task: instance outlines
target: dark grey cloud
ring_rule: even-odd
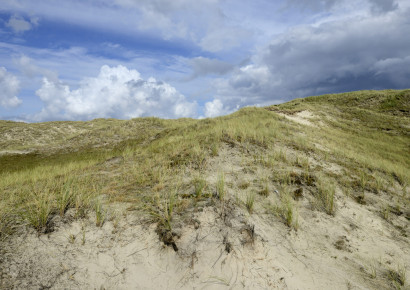
[[[340,0],[307,0],[303,1],[297,0],[288,0],[285,7],[289,8],[293,7],[297,7],[302,10],[319,11],[324,10],[328,10],[334,6],[337,2],[340,2]]]
[[[231,107],[256,104],[262,105],[304,96],[367,89],[398,89],[410,87],[410,39],[407,34],[410,30],[409,11],[397,11],[390,13],[366,18],[360,17],[324,23],[317,27],[307,26],[293,29],[273,39],[267,47],[254,57],[254,64],[243,67],[234,72],[229,81],[221,82],[219,86],[219,92],[216,98],[221,99],[225,107]]]
[[[190,60],[190,63],[192,67],[193,71],[192,78],[203,76],[211,74],[218,75],[223,75],[227,73],[232,70],[234,66],[232,64],[222,61],[215,59],[211,59],[203,57],[197,57]]]
[[[396,0],[370,0],[368,1],[372,4],[371,5],[372,12],[377,14],[379,13],[383,13],[395,10],[398,8],[398,4],[394,1]]]
[[[348,1],[350,0],[307,0],[303,1],[297,0],[287,0],[285,7],[288,8],[297,7],[303,11],[307,11],[307,10],[315,12],[323,11],[327,11],[338,5],[344,5],[349,4],[349,2],[357,4],[358,0]],[[395,10],[399,7],[395,0],[367,0],[370,5],[371,11],[376,14],[384,13]],[[366,0],[362,2],[362,4],[366,4]]]

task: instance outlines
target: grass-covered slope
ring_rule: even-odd
[[[47,214],[54,214],[57,206],[57,193],[62,191],[67,180],[89,179],[93,180],[101,169],[101,162],[115,156],[124,156],[123,170],[116,182],[120,185],[129,179],[129,174],[135,174],[135,180],[130,181],[129,186],[155,186],[160,180],[177,174],[186,167],[200,171],[210,157],[218,154],[219,147],[223,144],[240,147],[246,154],[257,156],[267,164],[272,158],[272,164],[285,163],[292,171],[292,166],[299,167],[301,161],[314,157],[342,166],[345,174],[337,177],[333,173],[321,169],[305,168],[332,177],[344,190],[357,192],[358,184],[370,190],[378,190],[382,183],[387,190],[389,185],[403,186],[403,193],[410,179],[410,114],[410,90],[390,91],[364,91],[299,99],[284,104],[263,108],[245,108],[229,116],[200,120],[182,119],[178,120],[138,119],[127,121],[98,119],[90,122],[55,122],[28,124],[5,121],[0,122],[1,145],[0,166],[1,213],[12,212],[17,215],[28,207],[33,210],[33,214],[40,213],[31,203],[30,195],[36,203],[41,203],[42,198],[46,198]],[[303,111],[308,111],[312,114],[307,118],[309,125],[292,122],[284,116],[294,116]],[[33,187],[39,188],[43,197],[37,198]],[[128,171],[137,167],[141,170],[132,173]],[[104,186],[96,179],[99,188]],[[21,219],[13,218],[15,222]]]
[[[140,118],[127,121],[99,119],[87,122],[53,122],[28,124],[0,121],[0,219],[0,240],[6,240],[25,225],[34,228],[41,233],[53,231],[55,216],[63,217],[69,209],[77,219],[92,216],[98,226],[102,226],[108,214],[103,210],[115,202],[127,203],[134,210],[150,217],[151,222],[158,225],[158,234],[165,244],[178,247],[177,236],[173,234],[176,220],[183,220],[184,212],[196,209],[201,202],[225,212],[230,205],[254,215],[269,214],[271,219],[282,223],[293,231],[307,231],[303,221],[308,220],[309,212],[323,213],[331,219],[336,217],[344,199],[351,201],[386,221],[402,237],[408,241],[410,211],[408,186],[410,179],[410,90],[363,91],[298,99],[284,104],[261,108],[244,108],[230,115],[212,119],[194,120],[190,119],[164,120],[153,118]],[[405,282],[396,277],[384,283],[401,287]]]

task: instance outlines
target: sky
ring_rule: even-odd
[[[57,120],[89,120],[97,118],[112,118],[125,119],[150,116],[165,118],[205,118],[228,114],[246,106],[266,106],[308,96],[368,89],[402,89],[410,87],[410,0],[400,0],[209,0],[0,0],[0,119],[30,122],[39,122]]]

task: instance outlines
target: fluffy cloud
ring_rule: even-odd
[[[103,65],[97,77],[83,79],[78,89],[72,90],[60,81],[53,81],[47,78],[43,78],[43,85],[36,93],[44,103],[44,109],[32,119],[37,121],[57,119],[74,120],[84,120],[96,118],[107,118],[109,117],[125,119],[144,116],[156,116],[166,118],[191,117],[196,115],[197,105],[195,102],[188,102],[185,97],[178,92],[175,88],[168,84],[151,78],[147,80],[142,79],[139,72],[135,70],[130,70],[123,66],[111,67]]]
[[[16,15],[12,15],[6,25],[11,28],[14,32],[19,33],[21,33],[29,30],[33,28],[31,27],[38,25],[38,18],[37,18],[34,17],[29,20],[31,21],[27,21],[22,17]]]
[[[18,80],[15,76],[10,73],[7,72],[6,68],[2,67],[0,67],[0,106],[7,108],[11,108],[16,107],[22,103],[22,101],[16,96],[19,91],[20,87],[20,84]]]
[[[224,106],[221,100],[217,99],[215,99],[211,102],[207,102],[205,105],[205,107],[204,111],[205,117],[214,117],[228,114],[233,111],[225,107]]]
[[[407,36],[410,26],[408,19],[410,9],[403,9],[375,16],[350,18],[323,23],[317,26],[301,26],[290,30],[276,37],[263,49],[253,57],[253,63],[235,71],[229,79],[220,81],[217,98],[221,100],[225,106],[261,104],[267,104],[298,97],[327,93],[367,89],[405,88],[409,86],[410,76],[410,43]]]

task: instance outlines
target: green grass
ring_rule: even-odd
[[[172,231],[173,220],[174,212],[178,204],[177,189],[172,190],[174,191],[169,192],[162,198],[158,196],[155,199],[154,205],[147,209],[151,215],[158,224],[165,229],[169,231]]]
[[[290,228],[296,230],[299,228],[298,215],[297,207],[294,200],[291,196],[289,186],[283,186],[280,191],[280,199],[278,203],[274,205],[269,207],[270,211],[277,216]]]
[[[193,181],[194,183],[195,197],[199,199],[203,196],[207,187],[207,183],[203,176],[202,175],[198,175],[200,176],[195,177]]]

